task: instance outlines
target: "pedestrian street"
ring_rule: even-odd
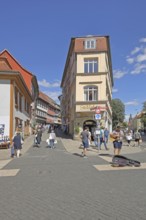
[[[145,220],[146,212],[145,208],[146,196],[146,186],[145,181],[146,169],[135,168],[138,170],[129,169],[120,171],[114,168],[114,171],[110,170],[99,171],[99,166],[107,166],[111,167],[108,160],[111,158],[110,151],[108,153],[103,150],[101,155],[91,152],[90,151],[87,159],[81,158],[81,149],[70,145],[72,145],[72,141],[68,139],[66,143],[68,143],[66,147],[63,145],[64,141],[62,137],[58,137],[58,142],[55,149],[48,148],[46,142],[45,142],[47,134],[43,136],[43,140],[39,148],[30,145],[27,151],[23,153],[21,157],[7,160],[4,162],[0,160],[1,170],[17,170],[16,175],[2,176],[0,178],[0,195],[1,193],[0,208],[1,218],[4,220],[24,220],[28,219],[33,220],[82,220],[80,219],[89,220],[89,219],[96,220],[136,220],[138,219]],[[140,160],[143,164],[146,162],[146,151],[138,151],[137,153],[129,154],[129,157]],[[67,152],[67,146],[70,148]],[[98,169],[94,168],[98,165]]]

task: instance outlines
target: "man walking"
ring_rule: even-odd
[[[106,144],[108,143],[109,133],[109,131],[106,127],[104,130],[104,140]]]
[[[82,140],[83,147],[83,151],[82,156],[85,158],[87,158],[86,151],[87,153],[87,149],[89,146],[89,134],[88,129],[86,126],[82,132],[81,132],[80,136]]]

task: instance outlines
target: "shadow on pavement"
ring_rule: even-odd
[[[73,155],[77,156],[82,157],[82,155],[78,153],[73,153]]]
[[[113,155],[104,153],[100,153],[102,154],[99,154],[99,156],[104,156],[113,157]]]
[[[66,139],[72,139],[72,136],[64,133],[62,130],[58,129],[56,129],[55,132],[57,137],[60,137]]]

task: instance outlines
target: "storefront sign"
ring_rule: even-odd
[[[97,106],[93,105],[80,105],[80,110],[90,110],[91,108],[95,108]]]

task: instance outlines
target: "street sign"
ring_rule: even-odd
[[[101,114],[95,114],[95,118],[96,120],[100,120],[101,118]]]
[[[96,114],[100,114],[100,109],[96,109],[95,112]]]

